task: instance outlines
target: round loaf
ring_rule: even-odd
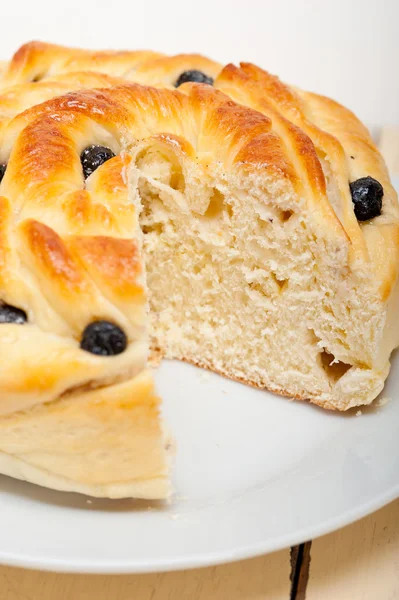
[[[143,306],[137,300],[135,273],[123,272],[122,280],[130,285],[128,298],[117,297],[116,286],[121,279],[120,271],[140,249],[140,242],[130,240],[138,227],[137,214],[140,209],[137,198],[128,200],[125,187],[127,166],[131,155],[135,157],[135,168],[140,167],[140,153],[148,155],[157,145],[172,163],[176,159],[185,173],[185,210],[205,212],[216,184],[244,187],[249,199],[261,195],[268,181],[279,185],[289,207],[279,206],[283,222],[302,212],[312,219],[313,236],[319,236],[329,255],[319,258],[324,264],[321,278],[342,276],[353,297],[346,298],[351,319],[344,324],[334,315],[342,301],[337,296],[342,281],[323,299],[325,320],[313,306],[306,328],[314,334],[313,346],[349,367],[330,392],[313,394],[299,383],[284,387],[267,382],[267,387],[299,397],[307,397],[324,406],[343,409],[371,400],[386,375],[389,354],[397,340],[389,340],[393,329],[386,324],[398,267],[397,245],[398,225],[396,200],[382,162],[366,136],[358,146],[357,162],[361,161],[364,148],[368,149],[367,159],[373,166],[372,174],[382,182],[385,191],[383,215],[362,226],[355,221],[351,204],[344,195],[337,194],[340,205],[333,205],[327,192],[323,170],[315,147],[306,133],[280,114],[274,119],[236,104],[209,86],[185,84],[180,93],[125,84],[108,90],[76,92],[35,107],[14,119],[4,130],[4,148],[12,148],[7,170],[2,185],[5,240],[17,230],[19,244],[8,242],[9,257],[2,269],[4,284],[3,301],[23,308],[39,326],[38,336],[47,330],[56,335],[76,338],[92,317],[108,317],[124,326],[131,339],[137,338],[136,323],[141,324]],[[43,391],[40,397],[33,393],[31,383],[17,393],[34,395],[38,402],[47,401],[88,380],[98,380],[100,370],[113,379],[131,371],[133,344],[124,355],[112,360],[112,366],[89,369],[91,358],[77,349],[81,371],[76,367],[75,358],[65,356],[66,364],[74,364],[69,378],[58,360],[59,373],[52,389]],[[79,157],[81,150],[93,143],[107,145],[119,156],[105,164],[84,184]],[[12,248],[23,245],[33,262],[26,266],[53,281],[46,295],[43,285],[33,293],[18,274]],[[56,269],[61,260],[69,260],[69,253],[77,255],[84,264],[73,276],[78,282],[90,273],[90,282],[73,287],[73,294],[66,297],[62,278]],[[197,349],[196,356],[180,356],[260,386],[266,383],[251,375],[251,366],[244,365],[242,374],[202,361]],[[369,389],[355,389],[352,397],[339,387],[356,375],[357,382],[364,375]],[[108,282],[107,302],[91,284],[100,279]],[[231,83],[231,67],[227,67],[216,84],[222,87]],[[58,245],[57,258],[41,253]],[[322,141],[325,149],[332,136],[328,132]],[[367,297],[367,302],[356,312],[361,297]],[[102,264],[107,273],[91,273]],[[341,148],[340,161],[345,152],[336,137],[334,145]],[[115,237],[123,237],[123,252]],[[330,158],[331,179],[336,168]],[[28,327],[18,330],[25,338]],[[90,243],[84,238],[90,234],[94,236]],[[378,238],[378,250],[371,242]],[[253,92],[251,103],[259,100]],[[340,181],[334,181],[335,189],[339,189]],[[17,212],[18,224],[12,217]]]
[[[0,164],[8,165],[0,185],[0,301],[26,311],[27,324],[0,324],[0,471],[49,486],[99,495],[162,498],[169,494],[167,442],[159,421],[158,403],[146,368],[150,343],[164,356],[188,361],[246,383],[340,411],[371,402],[381,390],[388,374],[390,352],[398,345],[399,329],[395,315],[398,301],[399,217],[397,200],[384,163],[365,128],[350,111],[323,97],[289,87],[253,64],[221,66],[197,55],[162,56],[145,53],[92,53],[32,43],[17,53],[6,70],[0,102]],[[85,326],[100,318],[118,324],[128,336],[127,351],[112,357],[95,356],[79,347]],[[382,215],[359,224],[354,212],[348,183],[368,175],[379,181],[384,189]],[[107,146],[115,155],[85,180],[79,155],[92,144]],[[198,68],[215,78],[214,86],[187,83],[172,91],[179,73]],[[110,74],[157,86],[126,85]]]

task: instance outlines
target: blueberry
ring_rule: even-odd
[[[100,166],[107,161],[115,156],[111,149],[103,146],[97,145],[91,145],[86,148],[81,154],[81,162],[85,179],[90,175]]]
[[[178,87],[184,83],[189,82],[203,83],[206,84],[213,85],[214,80],[201,71],[197,70],[189,70],[182,72],[175,84],[175,87]]]
[[[27,317],[26,313],[22,310],[13,306],[5,304],[0,304],[0,324],[10,323],[19,324],[23,324],[27,321]]]
[[[0,184],[5,174],[7,164],[0,164]]]
[[[354,206],[355,215],[358,221],[365,221],[380,215],[382,208],[382,200],[384,192],[382,185],[378,181],[371,177],[367,176],[350,183],[350,189]]]
[[[126,335],[122,329],[113,323],[103,320],[99,320],[91,323],[85,328],[80,345],[81,348],[93,354],[104,356],[110,356],[123,353],[127,345],[127,339]]]

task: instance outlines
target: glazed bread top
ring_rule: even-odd
[[[398,250],[399,232],[397,224],[399,213],[396,193],[392,187],[386,167],[367,130],[352,112],[330,99],[289,87],[274,76],[252,64],[242,63],[239,67],[228,65],[222,69],[218,63],[196,54],[169,56],[147,51],[120,52],[116,51],[95,51],[75,49],[39,42],[30,42],[19,49],[6,68],[1,81],[4,89],[0,99],[0,124],[33,105],[68,91],[81,88],[110,86],[118,82],[115,78],[107,78],[105,74],[118,76],[152,86],[175,87],[180,75],[188,70],[198,69],[214,80],[214,85],[235,100],[261,112],[271,119],[271,130],[279,139],[284,152],[289,159],[299,192],[320,205],[324,204],[321,198],[327,198],[351,243],[352,260],[369,261],[374,265],[374,273],[379,282],[382,298],[388,298],[398,274]],[[357,222],[348,183],[369,175],[380,182],[384,189],[383,210],[381,215],[371,221]],[[13,83],[39,81],[9,88]]]
[[[182,54],[169,57],[153,51],[104,51],[84,50],[45,43],[37,41],[33,41],[22,46],[14,55],[9,64],[0,71],[0,85],[4,87],[20,83],[36,82],[56,75],[78,71],[93,71],[153,85],[173,86],[181,72],[190,69],[201,69],[214,78],[222,67],[216,62],[197,54]]]

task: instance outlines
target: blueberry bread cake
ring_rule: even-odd
[[[182,58],[157,56],[133,67],[128,76],[143,83],[153,68],[155,87],[108,81],[102,89],[76,91],[40,104],[1,122],[0,243],[0,393],[0,471],[45,485],[98,495],[161,498],[169,494],[167,442],[159,420],[159,404],[146,366],[150,345],[169,358],[182,359],[252,385],[340,411],[371,402],[382,388],[389,371],[389,355],[399,342],[396,322],[399,226],[397,198],[382,159],[363,125],[347,110],[328,99],[289,87],[252,64],[220,66],[186,62],[179,75],[174,66]],[[62,80],[65,74],[64,56],[40,71]],[[13,82],[32,81],[32,67],[14,77]],[[126,77],[125,70],[104,74]],[[46,86],[46,79],[28,86]]]

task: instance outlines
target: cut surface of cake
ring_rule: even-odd
[[[169,82],[153,79],[158,88],[106,79],[103,89],[75,91],[29,108],[35,101],[25,100],[25,113],[5,116],[1,124],[0,243],[0,471],[50,487],[113,497],[127,496],[161,498],[169,494],[167,441],[159,420],[159,404],[147,367],[150,346],[167,358],[184,360],[254,386],[338,410],[371,403],[381,390],[388,374],[390,352],[398,345],[399,329],[395,315],[398,302],[399,218],[397,199],[384,164],[366,129],[350,111],[323,97],[293,89],[254,65],[228,66],[210,74],[187,62],[180,77],[175,68],[176,57],[149,57],[155,73],[169,72]],[[84,87],[109,75],[93,74],[62,74],[60,66],[53,82],[39,81],[45,101],[47,84],[60,94],[64,85]],[[20,88],[21,102],[35,84]]]

